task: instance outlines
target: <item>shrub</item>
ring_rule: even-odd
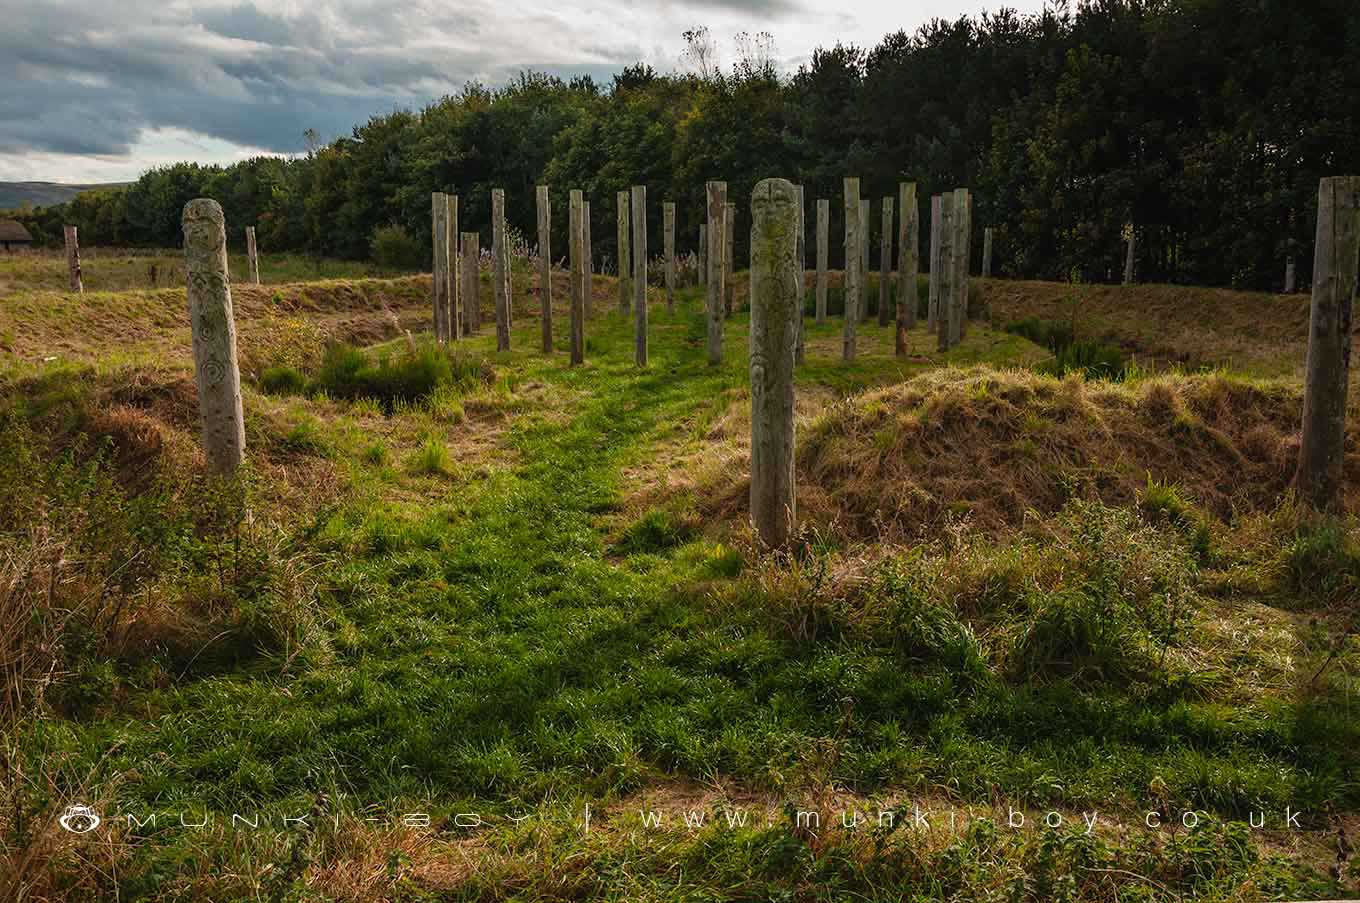
[[[480,361],[457,349],[426,346],[393,354],[382,354],[374,361],[365,352],[346,345],[334,345],[328,349],[312,385],[313,391],[323,391],[332,397],[348,399],[375,398],[388,412],[398,402],[409,403],[428,397],[440,386],[454,386],[466,391],[487,380],[490,374]]]
[[[425,263],[427,249],[400,225],[389,224],[375,227],[370,242],[370,253],[374,262],[382,267],[394,269],[420,269]]]
[[[296,368],[286,365],[277,365],[266,368],[260,376],[260,385],[262,390],[268,394],[283,395],[294,395],[301,394],[305,391],[307,384],[306,377]]]

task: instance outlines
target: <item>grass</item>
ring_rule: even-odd
[[[963,345],[941,357],[920,330],[906,359],[892,356],[893,330],[864,323],[856,365],[839,363],[839,322],[808,328],[808,361],[799,371],[801,476],[810,492],[841,467],[862,484],[864,520],[813,525],[796,555],[760,555],[739,519],[669,485],[739,487],[743,469],[744,315],[729,320],[725,364],[707,365],[696,289],[682,290],[675,315],[653,308],[650,368],[633,366],[631,321],[598,300],[584,367],[536,352],[537,321],[517,315],[512,352],[496,354],[489,330],[467,343],[469,360],[489,360],[494,381],[453,379],[426,399],[339,390],[401,355],[402,342],[360,352],[299,348],[298,374],[334,372],[322,392],[276,398],[247,389],[253,479],[218,498],[194,495],[193,462],[164,454],[151,488],[129,484],[127,429],[94,428],[118,404],[139,409],[171,450],[195,428],[164,388],[118,394],[129,377],[76,367],[5,385],[3,396],[27,451],[15,453],[0,534],[17,550],[33,510],[78,512],[92,497],[125,512],[72,535],[122,543],[76,572],[133,608],[111,623],[145,625],[138,655],[114,654],[120,632],[97,624],[61,641],[60,700],[29,698],[4,728],[5,792],[0,817],[6,857],[53,843],[26,878],[34,895],[144,899],[1057,899],[1080,900],[1339,896],[1355,879],[1331,880],[1330,812],[1349,819],[1357,810],[1354,648],[1336,614],[1349,603],[1345,580],[1303,585],[1320,565],[1349,574],[1357,531],[1352,521],[1311,528],[1264,506],[1244,518],[1138,472],[1140,495],[1104,498],[1070,488],[1031,515],[987,528],[946,505],[925,535],[908,540],[868,513],[906,495],[881,475],[928,460],[983,481],[1029,469],[1023,456],[969,473],[1003,413],[1009,441],[1052,449],[1064,429],[1094,434],[1111,410],[1126,410],[1205,450],[1222,443],[1221,407],[1268,424],[1281,390],[1225,379],[1116,385],[994,369],[1044,357],[1028,340],[973,324]],[[49,820],[77,797],[107,813],[168,813],[154,829],[114,821],[123,843],[75,844]],[[928,807],[934,827],[843,827],[840,811]],[[1201,828],[1152,831],[1140,825],[1147,810],[1204,813]],[[201,612],[185,644],[153,612]],[[104,456],[83,454],[68,437],[100,434],[115,442]],[[216,817],[202,834],[176,827],[184,809]],[[1307,832],[1282,831],[1283,806],[1306,810]],[[1202,519],[1215,534],[1207,560],[1188,526]],[[279,828],[282,815],[323,813],[305,830]],[[260,813],[263,830],[232,828],[229,813]],[[1096,808],[1109,826],[1087,834],[1079,813]],[[1070,817],[1062,830],[1034,825],[1051,808]],[[402,824],[408,812],[428,812],[435,832]],[[663,812],[665,827],[645,830],[637,811]],[[1252,833],[1245,820],[1264,809],[1272,831]],[[959,456],[923,457],[944,436]],[[1026,830],[1010,828],[1011,807],[1031,813]],[[730,829],[723,812],[766,816]],[[823,813],[815,831],[797,812]]]

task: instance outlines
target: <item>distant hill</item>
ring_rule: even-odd
[[[0,182],[0,209],[18,209],[26,203],[34,207],[49,206],[67,201],[77,194],[86,190],[124,186],[131,183],[122,182],[83,184],[70,184],[32,181],[20,182]]]

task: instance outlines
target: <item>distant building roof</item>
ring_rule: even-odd
[[[32,242],[32,237],[26,228],[19,221],[9,220],[0,220],[0,241],[13,242]]]

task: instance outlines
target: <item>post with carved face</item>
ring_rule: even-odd
[[[726,244],[724,232],[727,184],[723,181],[709,181],[706,185],[707,207],[706,261],[707,273],[706,297],[708,326],[707,333],[708,361],[712,364],[722,363],[724,276],[724,249]]]
[[[794,444],[794,389],[795,347],[802,296],[797,261],[798,195],[794,185],[785,179],[765,179],[757,184],[752,194],[751,309],[751,338],[750,369],[752,413],[750,505],[752,522],[763,544],[773,549],[787,545],[795,521]]]
[[[182,220],[186,266],[188,304],[200,415],[201,437],[209,469],[220,476],[235,473],[243,460],[245,444],[242,403],[233,310],[227,264],[224,217],[220,205],[211,199],[199,198],[185,204]]]

